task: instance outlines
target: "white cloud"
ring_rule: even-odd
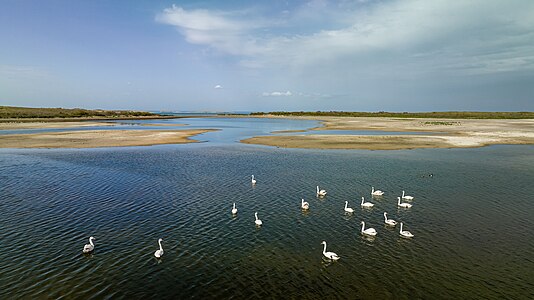
[[[215,84],[214,89],[221,89],[224,88],[220,85],[216,85]]]
[[[279,92],[281,91],[275,91],[273,92],[266,92],[262,93],[262,96],[267,97],[274,97],[287,96],[291,96],[294,95],[290,92],[292,91]]]

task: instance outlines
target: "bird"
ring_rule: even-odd
[[[384,194],[384,192],[380,190],[374,190],[374,187],[372,187],[371,195],[376,196],[380,196]]]
[[[309,208],[309,203],[305,201],[303,200],[305,199],[301,199],[301,208],[304,210],[308,210]]]
[[[259,213],[255,212],[255,223],[257,226],[261,226],[262,225],[262,221],[258,218],[258,214]]]
[[[251,182],[253,185],[256,184],[256,178],[255,180],[254,175],[252,175],[251,178]]]
[[[400,234],[403,238],[404,237],[410,238],[414,236],[411,232],[407,231],[403,231],[403,224],[401,221],[400,226]]]
[[[344,211],[348,213],[353,213],[354,211],[353,209],[348,207],[348,201],[345,201],[345,206]]]
[[[320,190],[318,185],[316,188],[316,191],[317,195],[322,196],[324,196],[328,193],[324,190]]]
[[[364,202],[364,197],[362,197],[361,206],[363,208],[370,208],[374,206],[374,204],[369,202]]]
[[[236,205],[237,204],[233,203],[233,207],[231,211],[233,215],[236,215],[237,214],[237,210]]]
[[[159,240],[158,238],[158,243],[160,248],[154,252],[154,256],[157,258],[161,258],[161,257],[164,253],[161,242],[164,240],[161,237]]]
[[[364,235],[372,236],[376,236],[377,232],[374,228],[371,228],[365,229],[365,222],[363,221],[360,223],[362,224],[361,233]]]
[[[397,197],[398,199],[398,206],[400,207],[407,208],[411,208],[412,206],[412,204],[406,203],[401,203],[401,197]]]
[[[414,198],[413,196],[405,195],[405,191],[403,189],[402,194],[402,199],[411,200],[415,199]]]
[[[326,252],[326,241],[322,241],[324,242],[320,243],[324,245],[323,252],[324,257],[325,257],[332,260],[338,260],[340,258],[336,253],[332,252]]]
[[[93,251],[94,250],[94,246],[93,241],[95,238],[91,236],[89,239],[89,244],[85,244],[82,252],[85,253],[89,253]]]
[[[387,225],[395,226],[397,223],[396,221],[392,219],[388,219],[387,216],[387,212],[383,212],[385,213],[383,214],[385,219],[384,223]]]

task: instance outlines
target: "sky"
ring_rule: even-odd
[[[534,111],[534,1],[471,0],[467,1],[433,0],[336,1],[320,0],[298,1],[205,1],[48,0],[0,0],[0,105],[102,109],[128,109],[158,111],[334,111]]]

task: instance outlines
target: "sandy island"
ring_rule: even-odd
[[[308,135],[258,136],[240,141],[249,144],[256,144],[289,148],[340,149],[393,150],[424,148],[458,148],[479,147],[496,144],[534,144],[534,119],[421,119],[417,118],[409,119],[394,118],[344,117],[278,117],[274,118],[290,118],[295,119],[318,120],[322,122],[323,126],[311,130],[368,130],[412,132],[422,132],[416,135]]]
[[[0,148],[85,148],[108,147],[137,146],[146,146],[164,144],[178,144],[199,142],[189,138],[196,135],[208,132],[214,130],[206,129],[196,129],[194,130],[97,130],[43,133],[33,134],[20,134],[0,135]]]

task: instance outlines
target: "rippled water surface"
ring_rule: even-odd
[[[222,128],[218,136],[206,134],[207,143],[123,148],[41,150],[2,149],[0,153],[0,299],[27,298],[197,298],[308,298],[313,299],[348,298],[399,299],[432,298],[462,299],[471,298],[527,299],[534,297],[534,186],[534,146],[496,146],[474,149],[436,149],[392,151],[346,151],[283,149],[233,143],[236,135]],[[410,240],[399,237],[398,228],[388,228],[382,223],[384,210],[392,218],[404,222],[415,237]],[[403,189],[415,198],[411,209],[397,209],[396,201]],[[342,256],[338,262],[322,260],[322,240],[328,241],[328,250]],[[379,234],[372,239],[362,237],[359,232],[362,219]],[[81,251],[89,236],[95,236],[96,249],[92,255],[84,256]],[[160,261],[153,255],[161,236],[165,253]],[[376,205],[371,209],[361,209],[359,203],[362,196]],[[371,185],[386,192],[382,197],[370,198]],[[326,198],[316,198],[315,185],[328,190]],[[302,196],[310,203],[309,213],[299,210]],[[347,216],[343,210],[346,199],[356,211]],[[253,224],[256,210],[264,223],[260,229]],[[237,204],[238,214],[233,218],[230,212],[233,201]],[[257,185],[251,186],[250,174],[257,176]]]

